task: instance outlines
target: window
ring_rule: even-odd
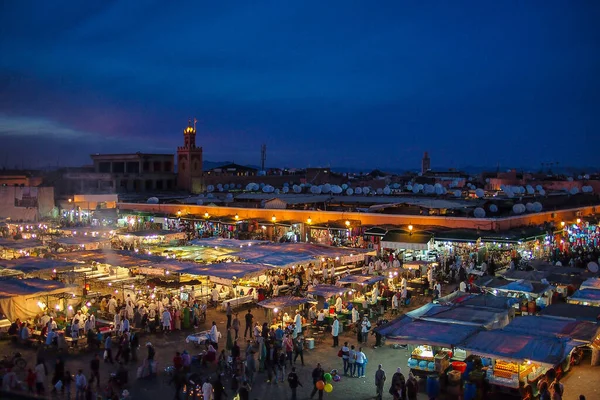
[[[166,181],[167,187],[167,189],[172,189],[174,185],[174,181],[172,180],[168,180]]]
[[[143,172],[149,172],[150,170],[150,163],[147,161],[146,160],[143,164]]]
[[[172,170],[172,163],[170,161],[166,161],[165,163],[164,161],[164,171],[167,172],[171,172]]]
[[[145,183],[145,190],[152,190],[153,188],[153,181],[151,180],[146,180]]]
[[[112,166],[112,172],[115,173],[125,173],[125,163],[123,162],[114,162]]]
[[[159,190],[163,190],[163,181],[161,180],[157,180],[156,183],[156,189]]]
[[[160,172],[161,170],[161,162],[157,161],[156,160],[153,164],[154,173],[155,172]]]
[[[139,162],[127,162],[126,169],[127,167],[127,173],[139,173]]]
[[[111,167],[110,162],[100,162],[98,165],[98,172],[101,173],[110,173],[111,171]]]

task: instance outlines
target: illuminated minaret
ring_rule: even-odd
[[[178,188],[183,190],[192,191],[195,186],[195,181],[200,183],[203,172],[203,168],[202,164],[203,160],[203,151],[202,147],[196,147],[196,119],[194,119],[194,125],[189,119],[188,126],[183,130],[184,138],[184,146],[177,148],[177,176]]]

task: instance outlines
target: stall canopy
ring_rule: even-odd
[[[470,352],[481,356],[501,359],[519,362],[520,363],[529,360],[554,366],[562,362],[572,349],[574,347],[568,344],[568,339],[555,337],[546,337],[534,335],[529,335],[506,330],[493,330],[491,331],[481,331],[466,340],[461,347]]]
[[[518,299],[509,297],[495,296],[491,294],[473,294],[457,291],[445,297],[438,299],[439,304],[448,302],[463,305],[461,306],[495,309],[511,309],[512,305],[518,303]]]
[[[583,282],[580,287],[580,289],[591,289],[600,290],[600,278],[589,278]]]
[[[568,297],[568,301],[584,302],[593,303],[595,304],[600,303],[600,290],[592,289],[580,289],[575,292],[572,296]]]
[[[501,291],[526,293],[540,295],[554,288],[551,285],[539,282],[531,282],[522,280],[516,281],[510,281],[504,278],[484,276],[476,281],[475,285],[484,289],[492,289]]]
[[[296,307],[309,302],[309,299],[299,297],[288,296],[284,297],[276,297],[267,299],[262,301],[257,304],[265,308],[273,309],[277,308],[280,309],[292,307]]]
[[[25,273],[32,273],[37,272],[50,271],[55,269],[60,270],[67,268],[73,268],[80,265],[80,264],[73,262],[48,259],[33,257],[25,257],[27,258],[22,258],[10,260],[0,260],[0,266]]]
[[[75,286],[68,286],[59,281],[36,279],[7,279],[5,280],[0,280],[0,310],[9,320],[13,321],[18,318],[22,320],[33,318],[38,315],[41,311],[38,301],[43,296],[53,296],[68,292],[74,292]]]
[[[449,347],[457,345],[463,342],[468,338],[478,332],[481,328],[476,326],[452,324],[432,321],[421,320],[419,319],[415,320],[408,316],[404,315],[374,330],[389,339],[404,344],[415,344],[419,345],[424,344],[436,346],[445,346]]]
[[[537,315],[558,317],[560,318],[584,321],[598,322],[600,319],[600,308],[598,307],[564,303],[555,303],[543,308]]]
[[[108,249],[103,250],[87,251],[64,253],[57,256],[57,260],[61,259],[82,262],[96,262],[101,264],[105,264],[113,266],[118,266],[126,268],[156,264],[150,259],[145,259]]]
[[[586,321],[576,321],[544,316],[523,316],[513,320],[504,330],[532,335],[566,337],[579,344],[590,344],[594,342],[598,334],[599,327],[598,324]]]
[[[488,309],[484,309],[473,307],[466,307],[457,306],[448,308],[437,310],[435,307],[419,317],[424,320],[435,321],[453,324],[476,326],[483,327],[487,329],[500,329],[506,326],[510,321],[508,310]]]
[[[84,246],[97,245],[107,243],[111,240],[110,239],[101,237],[87,236],[73,236],[69,237],[61,237],[56,240],[56,244],[64,246]]]
[[[194,245],[208,247],[218,247],[239,248],[248,247],[257,245],[271,243],[267,241],[257,240],[238,240],[234,239],[214,238],[210,238],[208,239],[197,239],[190,241],[190,245]]]
[[[41,248],[46,247],[40,241],[36,240],[20,240],[4,239],[0,238],[0,248],[10,249],[15,251],[22,250],[32,249],[37,248]]]
[[[235,279],[263,274],[269,267],[265,265],[241,263],[225,262],[226,263],[206,264],[198,264],[188,268],[179,271],[180,273],[184,273],[192,275],[205,276],[213,277],[231,280]]]
[[[383,237],[381,241],[381,248],[404,250],[428,250],[428,244],[431,240],[431,235],[413,234],[395,231],[389,231]]]
[[[323,284],[319,284],[321,285],[309,286],[308,293],[316,296],[320,296],[326,298],[326,299],[341,293],[345,292],[347,289],[338,286]]]
[[[374,275],[349,275],[341,278],[336,282],[339,284],[353,284],[370,285],[376,283],[385,279],[385,277],[380,275],[372,276]]]

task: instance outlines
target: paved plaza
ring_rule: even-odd
[[[164,368],[171,364],[175,351],[186,350],[192,354],[197,354],[201,349],[185,342],[185,337],[193,331],[164,334],[145,334],[140,340],[139,359],[145,357],[144,343],[151,341],[156,350],[159,374],[157,378],[152,380],[135,380],[137,368],[142,362],[131,362],[128,366],[130,383],[126,386],[132,399],[145,399],[152,398],[169,399],[174,398],[174,387],[165,383],[163,374]],[[324,399],[370,399],[375,397],[374,375],[378,364],[382,364],[389,382],[397,367],[401,367],[406,377],[408,375],[407,360],[409,355],[407,350],[389,345],[374,349],[375,337],[369,336],[369,346],[362,348],[369,360],[364,378],[342,377],[341,382],[333,382],[334,390],[330,393],[324,393]],[[326,372],[335,369],[342,371],[342,361],[337,356],[338,348],[332,347],[332,336],[328,335],[312,350],[305,350],[305,366],[301,366],[299,360],[296,366],[300,381],[304,385],[298,389],[298,399],[309,399],[312,388],[311,373],[317,362],[321,363]],[[578,400],[579,394],[586,394],[587,399],[600,399],[600,368],[583,365],[576,368],[563,379],[566,390],[564,400]],[[256,375],[250,399],[289,399],[291,395],[287,382],[281,383],[266,383],[266,374],[261,372]],[[75,374],[79,367],[89,374],[89,364],[95,352],[85,352],[66,356],[66,369]],[[225,332],[226,318],[224,313],[212,309],[208,311],[207,322],[196,330],[207,330],[214,319],[223,335],[219,345],[221,349],[225,344]],[[109,374],[117,369],[115,365],[101,363],[101,383],[106,383]],[[28,361],[28,367],[34,365],[36,354],[35,349],[19,349]],[[39,352],[44,356],[51,376],[56,355],[54,352]],[[0,354],[8,354],[16,349],[8,341],[0,342]],[[346,341],[356,346],[356,335],[346,332],[340,336],[340,344]],[[420,381],[422,392],[419,396],[419,400],[428,398],[424,391],[426,382]],[[226,382],[227,399],[232,399],[233,393]],[[393,398],[387,391],[390,385],[386,384],[384,399]],[[252,313],[259,318],[263,316],[262,310],[257,309]],[[494,395],[491,399],[508,399],[507,395]],[[207,371],[194,365],[192,372]],[[438,399],[454,399],[457,397],[443,396]],[[214,377],[214,369],[209,373]],[[60,394],[54,398],[63,398]],[[50,387],[49,377],[47,387]]]

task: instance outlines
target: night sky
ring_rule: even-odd
[[[89,165],[91,153],[156,152],[173,154],[182,141],[182,130],[191,116],[198,119],[198,144],[204,147],[205,160],[260,164],[260,144],[267,143],[268,166],[295,167],[318,166],[394,169],[417,169],[424,151],[430,151],[433,167],[497,166],[539,168],[541,162],[558,162],[562,165],[599,165],[600,117],[600,1],[376,1],[175,1],[0,1],[0,166]]]

